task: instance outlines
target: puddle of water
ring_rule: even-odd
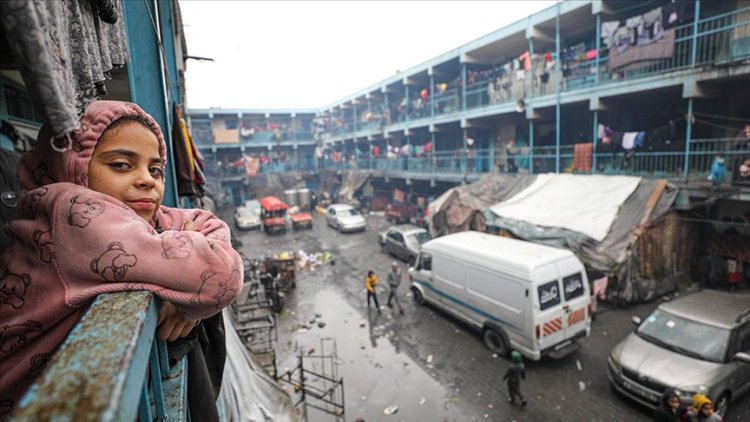
[[[297,357],[293,346],[288,348],[288,340],[298,344],[305,354],[314,348],[313,355],[328,354],[333,350],[321,350],[321,338],[332,338],[336,340],[339,366],[337,375],[344,378],[347,421],[361,416],[366,420],[381,420],[388,418],[395,420],[442,420],[450,416],[458,416],[457,410],[445,409],[444,402],[452,393],[438,383],[416,362],[401,352],[399,334],[402,328],[396,315],[389,320],[390,310],[386,309],[379,316],[374,309],[368,314],[352,307],[335,289],[324,289],[313,294],[308,286],[306,295],[290,299],[295,315],[279,319],[279,369],[292,368],[297,364]],[[307,370],[320,371],[322,367],[321,359],[307,358],[304,363]],[[330,416],[311,409],[309,415],[311,420],[330,420]],[[398,412],[390,417],[384,415],[382,410],[392,405],[398,405]],[[322,315],[318,320],[327,324],[322,328],[310,323],[317,313]],[[311,325],[307,332],[292,330],[302,323]],[[360,327],[360,321],[364,321],[364,327]]]

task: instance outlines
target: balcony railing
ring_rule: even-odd
[[[297,161],[292,158],[282,164],[261,166],[261,173],[293,171],[344,170],[350,169],[384,171],[408,176],[434,177],[478,174],[496,171],[510,173],[522,172],[534,174],[554,172],[565,173],[633,175],[645,177],[703,179],[709,175],[714,158],[718,155],[724,157],[727,181],[734,177],[741,163],[750,158],[750,143],[744,140],[723,138],[719,139],[696,139],[689,142],[687,150],[683,146],[676,150],[664,151],[650,151],[643,149],[609,151],[600,147],[589,156],[576,156],[574,145],[560,145],[558,154],[556,146],[519,147],[503,154],[488,149],[439,151],[419,156],[371,157],[364,154],[355,159],[336,162],[323,159],[301,158]],[[222,171],[219,177],[245,177],[242,169]],[[207,169],[210,176],[217,175],[214,171]]]
[[[21,400],[13,418],[19,420],[117,421],[150,420],[188,420],[186,388],[186,359],[169,368],[165,343],[155,340],[157,313],[155,298],[149,292],[125,292],[100,295],[66,339],[44,372]]]
[[[570,92],[593,87],[597,84],[602,85],[615,83],[687,69],[694,66],[719,65],[750,58],[750,7],[744,7],[737,10],[699,20],[697,24],[692,22],[675,27],[675,43],[672,57],[647,64],[640,64],[634,69],[609,71],[609,51],[605,46],[598,51],[598,67],[596,58],[576,63],[576,71],[562,79],[561,92]],[[546,84],[537,83],[538,75],[533,78],[526,72],[525,79],[521,80],[514,70],[504,81],[505,86],[497,86],[490,90],[488,85],[495,81],[495,75],[466,85],[465,93],[450,90],[441,95],[434,94],[425,107],[417,106],[419,96],[412,96],[407,113],[393,114],[393,123],[427,118],[456,111],[468,110],[496,104],[512,103],[532,92],[534,96],[555,94],[557,72],[553,69]],[[341,136],[354,132],[354,124],[347,123],[339,129],[332,131],[333,136]],[[356,130],[361,130],[365,127],[359,124]]]

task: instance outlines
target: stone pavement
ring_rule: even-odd
[[[318,355],[321,351],[321,338],[335,338],[339,358],[338,375],[344,377],[347,422],[360,417],[367,421],[627,421],[650,420],[652,411],[621,397],[610,388],[606,373],[606,360],[613,346],[632,331],[631,315],[646,316],[659,302],[623,309],[611,309],[601,305],[589,338],[583,340],[580,350],[560,360],[543,359],[539,362],[527,362],[527,378],[520,387],[530,402],[524,410],[507,403],[507,388],[501,379],[510,362],[506,359],[493,357],[477,332],[454,319],[428,306],[419,306],[410,301],[408,277],[403,262],[404,278],[400,291],[406,314],[402,316],[385,307],[380,315],[373,309],[368,313],[363,279],[368,269],[375,270],[383,286],[393,258],[379,251],[376,235],[388,225],[381,217],[368,218],[368,230],[360,233],[341,234],[325,226],[325,220],[316,214],[314,230],[269,236],[259,232],[236,232],[244,243],[242,249],[248,257],[301,249],[308,253],[330,251],[336,264],[298,273],[297,289],[289,293],[287,307],[279,318],[279,345],[277,351],[280,371],[295,366],[297,348]],[[750,399],[733,403],[729,421],[750,420]],[[309,420],[335,420],[332,416],[310,409]],[[384,408],[397,405],[399,411],[389,416],[384,414]],[[379,295],[381,305],[385,305],[388,292],[384,289]],[[326,323],[322,328],[309,322],[314,319]],[[312,361],[311,365],[320,370],[320,365]]]

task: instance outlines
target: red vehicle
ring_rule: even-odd
[[[292,226],[293,230],[312,229],[313,225],[313,220],[311,214],[306,212],[298,212],[290,215],[292,222]]]
[[[387,206],[385,212],[387,220],[397,223],[409,223],[412,217],[415,213],[416,209],[411,205],[403,203],[392,203]]]
[[[268,234],[275,232],[278,233],[286,233],[286,215],[288,207],[286,203],[273,196],[267,196],[262,199],[260,203],[261,207],[261,218],[263,230]]]

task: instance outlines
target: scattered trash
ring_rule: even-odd
[[[490,403],[486,406],[490,409],[493,409],[494,407],[495,406],[491,403]]]
[[[493,360],[494,359],[498,358],[498,354],[497,353],[493,353],[492,356]]]
[[[308,329],[306,328],[301,328],[296,331],[299,333],[304,333],[308,331]]]
[[[484,414],[484,418],[486,419],[490,416],[488,414]]]
[[[317,324],[319,328],[321,328],[325,327],[326,323],[321,321],[319,322],[317,323],[319,324]]]
[[[309,355],[313,354],[315,352],[315,348],[310,348],[307,353]]]
[[[419,404],[422,405],[426,402],[426,399],[423,397],[421,397],[419,401]]]
[[[579,381],[578,386],[579,384],[579,389],[580,391],[584,391],[586,387],[586,386],[585,382],[581,381]]]
[[[432,363],[433,357],[432,355],[428,355],[427,359],[426,360],[428,364],[431,363]]]
[[[576,361],[577,369],[580,371],[582,371],[582,367],[580,362],[577,358]]]
[[[481,391],[480,393],[479,391],[477,394],[478,397],[481,397],[482,395]]]
[[[315,313],[315,317],[317,318],[321,318],[322,316],[323,315],[319,313]]]
[[[398,406],[396,405],[392,405],[387,407],[384,409],[384,414],[386,415],[390,415],[395,414],[398,410]]]
[[[359,326],[361,327],[365,327],[366,323],[366,321],[364,320],[360,320],[359,322]]]

